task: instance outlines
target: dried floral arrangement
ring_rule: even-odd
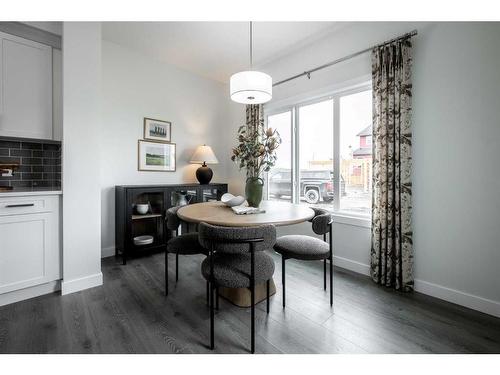
[[[278,132],[271,128],[265,129],[264,120],[260,120],[254,125],[243,125],[238,130],[238,145],[232,149],[232,153],[231,160],[239,165],[240,170],[246,167],[247,178],[255,178],[260,177],[263,172],[268,172],[275,164],[277,159],[276,150],[281,143],[281,138]]]

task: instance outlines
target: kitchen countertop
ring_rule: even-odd
[[[62,195],[62,190],[54,190],[54,188],[48,188],[35,187],[31,188],[16,188],[12,190],[8,191],[0,191],[0,198],[5,197],[28,196],[51,195]]]

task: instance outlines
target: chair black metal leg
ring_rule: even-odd
[[[169,251],[165,250],[165,296],[168,296],[168,252]]]
[[[214,289],[211,283],[210,290],[210,349],[213,350],[214,348]]]
[[[323,263],[324,273],[324,290],[328,289],[327,288],[327,274],[326,276],[327,268],[327,261],[325,258]]]
[[[251,353],[253,354],[255,351],[255,278],[254,255],[254,246],[255,245],[251,244],[251,279],[250,277],[251,291]]]
[[[122,251],[122,264],[125,265],[126,265],[126,253],[125,246]]]
[[[332,263],[333,265],[333,261],[331,258],[330,260],[330,306],[333,306],[333,268]]]
[[[214,348],[214,295],[213,290],[214,292],[214,275],[213,254],[213,247],[210,253],[210,349],[213,350]]]
[[[215,287],[216,299],[216,310],[219,310],[219,287]]]
[[[285,258],[282,254],[282,290],[283,288],[282,295],[282,303],[284,309],[285,307]]]
[[[330,270],[330,306],[333,306],[333,243],[332,238],[333,230],[332,232],[333,226],[334,225],[330,224],[329,243],[330,252],[329,256],[330,264],[329,272]]]
[[[210,284],[208,280],[206,282],[206,303],[208,307],[209,305],[209,292]]]
[[[324,259],[323,270],[324,268],[324,290],[328,289],[327,288],[327,274],[326,276],[327,268],[326,259]],[[327,240],[327,236],[326,234],[327,233],[323,234],[323,239],[325,243]]]
[[[179,259],[179,255],[176,251],[176,283],[178,280],[178,271]]]
[[[270,280],[267,280],[266,283],[266,309],[268,314],[269,314],[270,308],[270,298],[269,300],[270,292]]]

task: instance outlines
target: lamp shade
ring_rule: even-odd
[[[210,146],[204,145],[199,145],[191,158],[190,163],[197,164],[202,164],[206,163],[211,164],[218,164],[218,161],[213,151]]]
[[[272,99],[272,77],[266,74],[258,71],[243,71],[232,75],[230,79],[230,96],[233,101],[244,104],[259,104],[267,102]]]

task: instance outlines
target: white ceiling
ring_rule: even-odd
[[[102,22],[103,39],[140,51],[147,55],[210,79],[226,83],[233,73],[249,68],[249,23],[245,22]],[[255,22],[253,27],[254,45],[254,67],[260,66],[285,55],[303,46],[313,42],[340,28],[343,23],[335,22]]]

